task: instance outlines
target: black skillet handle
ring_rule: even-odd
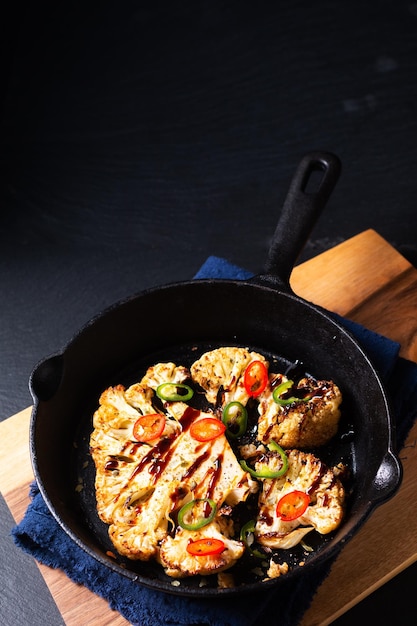
[[[272,241],[263,274],[257,278],[260,282],[274,284],[291,292],[289,284],[290,275],[299,255],[304,247],[313,228],[328,200],[338,180],[341,170],[341,163],[338,157],[331,153],[325,152],[312,152],[303,157],[292,179]]]

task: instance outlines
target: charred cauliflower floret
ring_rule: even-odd
[[[161,543],[159,558],[168,575],[179,578],[195,575],[208,575],[221,572],[232,567],[243,554],[244,546],[242,542],[230,538],[228,531],[230,525],[222,525],[221,520],[217,519],[198,531],[190,531],[179,527],[174,536],[167,536]],[[196,556],[187,552],[187,547],[190,543],[201,539],[220,540],[224,546],[220,552],[214,554]]]
[[[267,362],[263,356],[255,352],[251,352],[245,348],[231,347],[224,347],[207,352],[202,355],[200,359],[194,362],[190,369],[192,378],[197,383],[205,390],[207,400],[212,404],[217,404],[219,400],[219,393],[221,393],[220,404],[225,405],[232,401],[237,401],[244,405],[248,402],[249,396],[244,386],[243,381],[245,369],[252,361],[259,360],[263,362],[267,365]]]
[[[99,407],[95,412],[93,418],[93,425],[96,429],[100,428],[120,430],[124,430],[139,416],[138,412],[127,400],[125,396],[125,387],[122,385],[107,388],[101,395],[99,401]]]
[[[325,444],[336,434],[340,417],[340,407],[342,396],[339,388],[331,381],[317,380],[311,377],[306,377],[300,380],[297,385],[289,386],[282,394],[281,403],[274,400],[273,394],[277,387],[289,381],[285,376],[271,374],[270,379],[270,384],[259,397],[258,439],[264,443],[273,440],[283,447],[288,448],[308,448],[317,447]]]
[[[339,526],[343,518],[344,510],[345,491],[342,484],[331,468],[327,467],[322,461],[312,454],[296,450],[287,451],[288,469],[284,475],[277,478],[264,480],[258,502],[259,511],[255,528],[256,539],[261,544],[269,548],[289,549],[301,541],[305,534],[314,529],[321,534],[328,534]],[[283,516],[278,514],[279,504],[282,498],[295,492],[300,492],[306,499],[301,514],[287,522]],[[290,496],[288,508],[293,507],[295,514],[299,505],[298,501]],[[289,518],[293,516],[287,514]]]
[[[187,367],[181,366],[177,366],[171,362],[159,363],[149,367],[145,375],[141,381],[142,385],[155,390],[159,385],[167,382],[178,383],[182,383],[190,377],[190,373]]]

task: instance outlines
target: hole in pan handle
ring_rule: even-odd
[[[292,270],[316,222],[327,202],[339,178],[341,171],[341,162],[337,156],[328,152],[312,152],[304,156],[295,172],[291,182],[271,244],[262,279],[268,282],[276,283],[290,291],[289,281]]]

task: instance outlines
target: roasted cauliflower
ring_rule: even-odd
[[[93,430],[90,437],[90,451],[96,467],[95,486],[98,516],[108,525],[109,536],[118,553],[132,560],[156,560],[170,577],[179,578],[190,576],[218,574],[219,585],[232,585],[233,574],[226,573],[243,555],[248,548],[244,538],[240,503],[248,501],[257,510],[250,523],[253,540],[262,547],[269,564],[263,575],[270,578],[285,574],[290,567],[286,561],[280,563],[271,558],[271,550],[290,549],[302,541],[304,536],[313,531],[326,535],[336,529],[342,521],[345,507],[345,492],[342,481],[344,469],[341,464],[330,469],[308,449],[320,447],[334,436],[338,428],[342,395],[335,383],[307,376],[293,383],[285,374],[269,372],[269,362],[262,354],[239,347],[223,347],[205,353],[188,368],[171,362],[152,365],[140,380],[126,388],[122,385],[111,386],[101,394],[98,407],[93,416]],[[228,429],[227,405],[232,402],[242,405],[246,420],[250,412],[250,432],[244,434]],[[283,514],[279,506],[294,492],[298,495],[303,506],[293,518]],[[256,379],[257,392],[246,382],[254,362],[262,371],[262,387]],[[193,552],[195,544],[221,546],[216,552]],[[203,410],[191,401],[195,390],[207,403]],[[184,513],[190,506],[197,523],[184,523]],[[175,392],[166,394],[166,383],[175,384]],[[176,390],[185,388],[191,393],[184,399]]]
[[[260,544],[269,548],[288,549],[300,542],[304,535],[314,529],[321,534],[327,534],[338,528],[344,513],[345,491],[341,482],[336,476],[337,471],[327,467],[324,463],[313,454],[297,450],[287,451],[288,469],[284,475],[277,478],[264,480],[258,501],[259,510],[255,528],[255,537]],[[277,513],[278,504],[284,496],[298,491],[306,495],[308,504],[303,512],[290,521],[287,521]]]
[[[273,394],[278,385],[288,382],[288,378],[280,374],[276,375],[272,374],[270,378],[270,383],[259,397],[258,439],[264,443],[273,440],[284,448],[299,448],[303,449],[321,446],[328,442],[337,432],[341,412],[340,407],[342,396],[339,387],[331,381],[317,380],[311,377],[306,377],[287,389],[285,394],[290,396],[291,402],[283,398],[284,404],[277,403],[274,399]]]
[[[224,434],[206,442],[199,441],[190,435],[190,426],[199,420],[214,419],[213,414],[198,411],[181,402],[166,403],[165,426],[157,440],[146,443],[136,441],[134,435],[135,421],[145,413],[156,413],[152,404],[153,390],[162,382],[171,382],[180,369],[159,365],[149,370],[141,381],[125,390],[121,385],[107,389],[101,396],[100,405],[93,417],[94,430],[90,439],[90,448],[96,467],[95,483],[98,515],[109,525],[109,536],[119,553],[132,559],[147,560],[151,558],[159,559],[160,546],[165,544],[165,552],[173,560],[172,546],[181,545],[181,532],[177,542],[174,522],[176,511],[189,499],[210,497],[219,508],[224,502],[234,507],[259,486],[241,467]],[[221,569],[235,561],[230,557],[242,551],[242,546],[234,543],[227,538]],[[204,572],[207,567],[202,560],[197,560],[192,572],[197,573],[199,561]],[[161,563],[168,562],[168,557],[161,558]],[[163,544],[170,531],[170,540]],[[174,571],[172,563],[167,569]],[[217,534],[219,527],[213,526]]]
[[[161,543],[159,559],[168,575],[178,578],[199,574],[208,575],[221,572],[230,568],[242,557],[245,548],[242,542],[229,537],[229,526],[222,524],[221,520],[217,519],[198,531],[190,531],[179,527],[174,536],[167,535]],[[224,550],[217,554],[202,556],[195,556],[187,551],[187,545],[202,538],[219,539],[224,543]]]
[[[259,360],[267,364],[266,360],[261,354],[237,347],[224,347],[207,352],[198,360],[194,362],[190,368],[192,379],[205,390],[207,401],[214,405],[218,404],[225,405],[232,401],[238,401],[244,405],[248,402],[250,396],[244,386],[244,373],[247,367],[252,361]]]

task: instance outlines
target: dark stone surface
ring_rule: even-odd
[[[7,48],[1,73],[5,89],[1,125],[0,220],[0,414],[3,419],[31,404],[27,378],[39,359],[60,349],[86,321],[112,303],[148,287],[191,278],[209,254],[224,257],[255,272],[262,268],[290,178],[302,155],[318,148],[335,152],[343,162],[343,175],[301,258],[306,259],[366,229],[373,228],[413,262],[417,263],[416,162],[417,124],[417,4],[403,1],[375,0],[363,3],[297,0],[290,3],[188,2],[103,2],[87,9],[84,4],[58,3],[54,8],[21,2],[3,26]],[[36,569],[25,566],[7,536],[11,518],[1,500],[2,530],[2,586],[7,626],[61,624],[60,619]],[[336,622],[340,626],[367,619],[404,626],[412,623],[413,566]]]

